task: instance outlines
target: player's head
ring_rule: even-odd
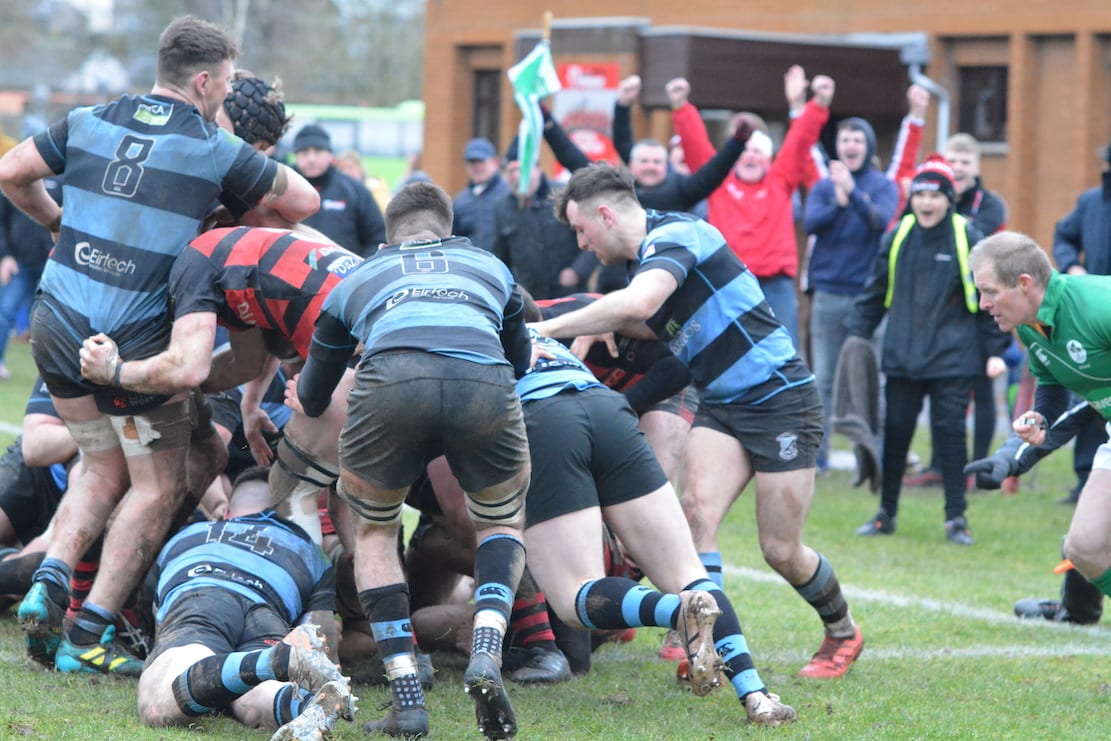
[[[271,495],[268,483],[269,467],[261,466],[252,466],[243,470],[235,479],[232,486],[225,517],[227,519],[259,512],[271,505]]]
[[[1008,332],[1020,325],[1034,323],[1052,273],[1052,267],[1044,250],[1029,236],[1011,231],[1004,231],[983,239],[974,247],[969,256],[969,266],[972,271],[975,284],[980,294],[980,309],[989,312],[1001,330]]]
[[[226,30],[215,24],[190,15],[174,19],[160,37],[157,58],[157,85],[186,93],[207,120],[213,120],[229,92],[234,61],[239,57],[239,50],[234,40]]]
[[[416,182],[405,186],[391,199],[384,214],[388,243],[395,244],[421,235],[445,238],[451,235],[453,220],[453,210],[452,199],[443,188],[430,182]]]
[[[631,173],[608,163],[600,162],[576,171],[560,194],[555,207],[558,218],[570,225],[575,232],[579,248],[594,253],[603,264],[614,264],[618,261],[631,259],[630,250],[634,251],[641,238],[632,239],[627,235],[633,231],[627,228],[640,209]]]
[[[292,117],[286,114],[280,79],[271,84],[245,70],[240,70],[235,73],[231,84],[232,90],[223,102],[223,111],[237,136],[261,151],[267,152],[274,147],[288,129]]]

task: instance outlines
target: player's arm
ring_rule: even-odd
[[[290,167],[279,163],[271,189],[262,200],[261,204],[275,211],[292,223],[296,223],[314,214],[319,208],[320,202],[319,193],[306,179]]]
[[[174,319],[170,343],[166,350],[150,358],[128,361],[121,359],[115,342],[102,333],[86,339],[80,352],[82,375],[95,383],[123,388],[149,394],[170,394],[194,388],[200,385],[209,374],[216,327],[216,314],[207,312],[195,312]]]
[[[263,341],[262,330],[255,327],[247,330],[229,332],[229,343],[211,355],[211,368],[201,389],[208,394],[233,388],[259,377],[265,370],[270,356]]]
[[[295,388],[297,402],[307,416],[318,417],[327,409],[334,391],[345,371],[357,343],[345,325],[337,318],[325,311],[318,318],[309,353],[304,368],[298,376]]]
[[[11,203],[37,222],[56,234],[59,230],[62,210],[46,190],[43,179],[54,174],[38,150],[32,139],[25,139],[0,158],[0,189]]]
[[[678,286],[678,281],[669,271],[661,269],[639,271],[627,287],[607,294],[583,308],[532,325],[540,334],[551,337],[562,338],[599,334],[610,331],[616,331],[631,337],[646,339],[654,337],[654,333],[645,325],[645,321],[654,315]]]
[[[21,444],[21,448],[25,464],[30,467],[45,467],[57,463],[64,463],[78,453],[78,447],[63,420],[50,414],[30,413],[24,415]]]

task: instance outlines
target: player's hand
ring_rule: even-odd
[[[299,373],[286,381],[284,397],[284,402],[286,406],[299,413],[304,414],[304,410],[299,399],[297,392],[297,385],[299,378]]]
[[[1046,418],[1039,412],[1030,410],[1014,421],[1012,428],[1018,437],[1031,445],[1037,446],[1044,442],[1048,425]]]
[[[529,369],[533,368],[540,359],[556,359],[555,355],[538,343],[533,342],[531,348],[531,357],[529,365]]]
[[[617,358],[619,354],[613,331],[596,335],[585,335],[576,337],[570,347],[571,351],[580,359],[585,359],[592,346],[597,343],[604,343],[611,357]]]
[[[1018,464],[1013,458],[1002,453],[997,453],[991,456],[971,462],[964,467],[963,472],[965,476],[974,475],[977,489],[990,490],[999,489],[1006,478],[1017,474]]]
[[[561,270],[558,276],[558,280],[561,287],[573,287],[578,285],[580,278],[573,268],[567,267]]]
[[[277,435],[279,431],[265,411],[257,407],[251,410],[244,410],[242,414],[242,421],[245,437],[252,456],[258,465],[266,466],[273,462],[274,455],[266,435],[272,436]]]
[[[102,385],[111,385],[114,377],[116,364],[120,362],[118,347],[114,341],[102,332],[85,340],[79,352],[82,376],[95,383]]]

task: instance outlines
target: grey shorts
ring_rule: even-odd
[[[736,438],[749,454],[755,471],[767,473],[785,472],[815,467],[818,449],[823,436],[823,408],[814,382],[784,389],[760,404],[702,404],[692,426],[713,429]]]
[[[355,385],[349,396],[347,419],[340,438],[340,465],[378,488],[401,489],[410,486],[422,474],[428,462],[443,454],[464,490],[472,493],[506,481],[519,473],[529,460],[525,428],[512,370],[509,366],[480,364],[437,354],[417,351],[398,351],[378,354],[365,360],[356,371]]]

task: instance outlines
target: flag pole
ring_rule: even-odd
[[[542,30],[542,41],[545,43],[550,43],[551,35],[551,30],[553,19],[553,12],[549,10],[543,13]]]

